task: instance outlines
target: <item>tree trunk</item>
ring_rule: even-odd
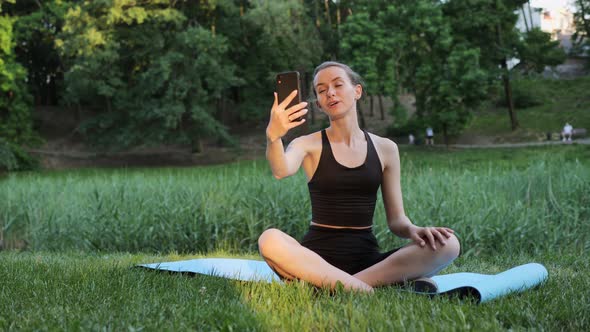
[[[385,120],[383,101],[383,96],[381,95],[378,96],[380,110],[381,118],[381,120]]]
[[[510,116],[511,128],[514,132],[519,126],[519,125],[514,108],[513,103],[510,80],[508,73],[506,60],[504,59],[501,64],[504,71],[502,78],[504,86],[506,101],[508,106],[509,116]]]
[[[531,8],[530,1],[527,1],[528,7],[529,16],[531,28],[532,29],[534,28],[534,24],[533,21]]]
[[[325,7],[325,12],[326,18],[328,25],[330,28],[331,30],[332,26],[331,21],[331,17],[330,13],[329,4],[330,0],[326,0],[324,1]]]
[[[522,16],[523,18],[527,34],[530,30],[529,29],[529,26],[527,20],[526,14],[524,8],[524,3],[521,7]]]
[[[76,105],[76,115],[75,113],[76,121],[77,126],[82,120],[82,111],[81,106],[79,102],[77,102]]]
[[[357,100],[357,113],[359,116],[360,121],[360,125],[361,129],[366,129],[366,123],[364,115],[360,101]]]
[[[506,100],[508,108],[510,118],[511,126],[512,131],[516,130],[519,126],[514,109],[508,69],[507,63],[505,55],[501,54],[500,65],[502,69],[502,78],[504,86]],[[503,44],[502,39],[501,29],[499,24],[496,24],[495,28],[498,46],[501,50]]]
[[[314,4],[315,22],[316,26],[318,29],[321,25],[320,14],[319,13],[319,0],[315,1],[314,0]]]
[[[340,29],[341,21],[340,2],[339,0],[337,3],[336,1],[337,11],[336,9],[337,19],[337,33],[338,41],[340,41],[341,37],[341,33]]]
[[[191,152],[194,153],[199,153],[203,152],[204,148],[202,141],[200,138],[201,137],[195,137],[192,139],[191,146]]]
[[[217,118],[221,123],[222,124],[227,126],[230,125],[230,121],[227,110],[226,102],[226,98],[222,97],[216,99]]]
[[[447,124],[445,123],[443,123],[443,137],[444,143],[446,146],[448,150],[449,147],[449,139],[448,135]]]

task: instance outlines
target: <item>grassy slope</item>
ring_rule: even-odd
[[[517,141],[544,140],[546,132],[560,133],[564,124],[569,121],[576,128],[585,128],[590,132],[590,76],[569,80],[536,80],[524,79],[512,81],[516,89],[528,91],[534,100],[541,101],[540,105],[516,110],[517,117],[521,128],[515,132],[511,132],[507,108],[488,106],[478,112],[464,134],[494,136],[499,142],[506,141]]]
[[[275,284],[242,283],[207,277],[191,278],[129,268],[138,263],[188,259],[196,256],[171,254],[165,248],[162,254],[128,253],[87,249],[83,252],[70,250],[10,252],[0,252],[0,330],[233,330],[427,330],[431,331],[528,329],[581,331],[590,329],[589,305],[590,265],[583,248],[577,250],[568,243],[551,251],[542,243],[563,235],[558,232],[544,233],[542,229],[526,240],[541,243],[539,251],[520,250],[518,243],[498,243],[498,252],[467,253],[444,272],[468,271],[494,273],[522,263],[534,261],[544,264],[550,272],[549,282],[538,289],[509,296],[481,305],[441,298],[433,300],[391,288],[379,289],[374,296],[342,293],[332,296],[298,283],[283,286]],[[122,170],[124,177],[110,176],[120,171],[53,172],[12,177],[0,183],[0,199],[14,199],[15,192],[5,186],[33,186],[38,193],[30,199],[37,212],[34,217],[41,218],[49,212],[37,207],[52,185],[65,183],[75,189],[86,189],[75,184],[85,179],[97,186],[111,188],[121,216],[132,195],[143,196],[132,184],[135,179],[145,178],[137,189],[149,190],[158,203],[158,191],[167,191],[166,186],[174,185],[177,177],[185,181],[196,180],[199,173],[208,177],[203,186],[195,189],[215,188],[209,204],[226,197],[221,193],[234,188],[235,174],[243,176],[239,183],[248,188],[257,188],[259,179],[255,174],[268,171],[255,163],[236,172],[236,167],[219,166],[192,170]],[[490,173],[515,169],[514,176],[527,176],[525,171],[542,156],[550,162],[553,157],[569,166],[579,163],[586,166],[590,161],[590,148],[572,145],[510,150],[443,151],[425,149],[405,149],[401,151],[404,175],[413,178],[424,177],[428,183],[451,182],[451,190],[456,185],[477,183],[457,176],[463,173],[481,178],[492,177]],[[232,253],[207,251],[206,256],[232,256],[258,258],[256,251],[230,249]],[[171,200],[159,203],[181,215],[183,207]],[[105,242],[114,241],[119,233],[105,228]],[[554,183],[555,194],[563,207],[560,184]],[[68,198],[67,190],[51,197],[53,201]],[[554,168],[543,168],[537,176],[548,170],[548,177],[557,177]],[[586,213],[584,206],[564,212]],[[519,188],[505,187],[506,194],[518,192]],[[93,198],[80,191],[82,201]],[[148,234],[151,230],[140,228],[138,232]],[[151,208],[144,206],[142,213],[149,213]],[[283,188],[293,182],[279,182]],[[131,179],[122,186],[116,182]],[[60,232],[52,238],[59,242]],[[108,204],[108,192],[102,201]],[[73,214],[77,206],[69,206]],[[436,176],[428,175],[433,168]],[[449,205],[454,199],[446,197]],[[261,208],[255,205],[246,210]],[[290,210],[276,210],[283,214]],[[68,227],[81,227],[75,223]],[[579,179],[587,182],[588,176]],[[405,193],[413,189],[405,187]],[[579,197],[582,202],[589,198]]]

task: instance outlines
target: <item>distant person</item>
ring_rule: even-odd
[[[414,145],[415,143],[415,138],[413,134],[409,134],[408,138],[409,142],[410,145]]]
[[[426,130],[426,145],[433,145],[434,143],[434,139],[433,141],[434,134],[433,129],[429,126]]]
[[[563,142],[570,141],[572,140],[573,128],[569,123],[566,123],[564,127],[563,126],[562,139]]]

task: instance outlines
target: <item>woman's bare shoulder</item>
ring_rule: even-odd
[[[305,150],[308,151],[317,147],[317,146],[321,146],[322,139],[321,138],[321,133],[322,132],[319,131],[305,135],[300,136],[292,140],[289,144],[289,146],[296,146]]]
[[[382,137],[372,133],[368,133],[374,144],[378,149],[384,153],[397,153],[398,149],[398,148],[397,144],[390,139],[385,137]]]
[[[314,144],[321,143],[321,131],[317,131],[309,134],[300,136],[294,139],[292,143],[302,144],[306,144],[304,145],[310,144]]]

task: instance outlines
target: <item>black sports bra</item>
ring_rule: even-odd
[[[322,151],[317,168],[312,178],[308,183],[312,210],[312,221],[319,224],[347,227],[362,227],[371,226],[377,197],[377,193],[382,181],[382,166],[374,146],[367,132],[364,131],[367,143],[367,155],[364,163],[357,167],[349,168],[338,163],[335,159],[326,132],[322,129]]]

